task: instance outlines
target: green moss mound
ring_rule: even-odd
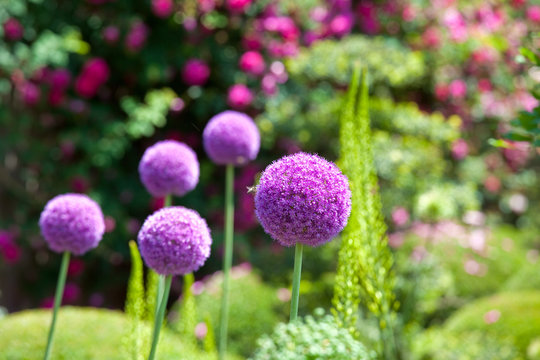
[[[520,292],[515,292],[501,293],[490,297],[479,299],[469,304],[458,311],[447,320],[444,327],[446,331],[457,334],[470,331],[480,331],[501,338],[511,337],[518,349],[525,354],[531,341],[540,334],[540,291],[524,291]],[[486,314],[491,311],[493,311],[490,324],[489,318]]]
[[[59,360],[130,360],[126,348],[126,335],[131,327],[129,318],[121,312],[101,309],[89,308],[63,307],[58,315],[52,359]],[[47,310],[29,310],[10,315],[0,320],[0,360],[37,360],[42,359],[45,350],[47,334],[51,318],[51,312]],[[181,359],[214,360],[210,355],[200,352],[191,345],[182,343],[182,340],[167,330],[162,330],[160,337],[160,342],[157,354],[157,360],[174,360]],[[150,324],[144,324],[145,329],[150,334]],[[146,358],[147,354],[143,354],[138,358]]]

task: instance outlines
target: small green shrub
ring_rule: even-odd
[[[479,299],[465,306],[452,315],[444,325],[444,329],[450,333],[457,334],[469,331],[480,331],[484,333],[489,334],[501,339],[508,337],[512,339],[519,350],[525,355],[530,342],[540,334],[540,291],[528,291],[526,292],[517,292],[501,293],[490,297]],[[495,311],[494,315],[490,321],[488,312]]]
[[[439,329],[432,329],[419,336],[414,345],[414,352],[413,359],[430,360],[522,360],[523,357],[513,344],[511,340],[498,338],[479,332],[448,333]]]
[[[277,325],[272,335],[266,335],[258,340],[258,348],[251,360],[348,360],[352,359],[361,360],[372,358],[362,343],[354,339],[348,330],[338,327],[333,316],[325,315],[320,310],[315,317],[307,316],[302,320],[287,324],[283,323]]]
[[[121,312],[101,309],[68,307],[62,307],[59,313],[52,358],[56,360],[124,360],[129,357],[123,350],[122,343],[124,335],[130,328],[130,319]],[[42,359],[45,349],[47,334],[52,314],[47,310],[29,310],[4,317],[0,321],[0,360],[37,360]],[[212,357],[184,342],[168,330],[163,330],[161,334],[157,355],[160,360],[175,360],[179,359],[198,360],[214,360]],[[143,325],[145,333],[151,334],[151,323]]]
[[[232,268],[231,276],[229,308],[228,347],[230,352],[248,356],[254,351],[257,339],[264,334],[270,332],[277,323],[283,319],[278,314],[283,312],[278,309],[289,304],[278,300],[277,290],[263,283],[259,277],[243,266]],[[217,273],[204,282],[204,291],[195,297],[197,320],[203,322],[210,318],[211,328],[216,332],[219,328],[219,323],[223,275],[221,273]],[[181,322],[180,318],[171,325],[176,328]]]

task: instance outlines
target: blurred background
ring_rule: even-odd
[[[193,192],[173,202],[197,209],[213,229],[213,256],[196,275],[197,285],[210,282],[212,273],[221,268],[224,169],[211,164],[201,146],[202,129],[211,116],[230,107],[254,117],[262,135],[262,149],[257,161],[236,170],[236,211],[235,263],[241,276],[251,276],[253,297],[267,303],[269,329],[286,311],[293,252],[276,245],[261,229],[253,213],[253,196],[246,191],[258,173],[274,159],[300,150],[314,152],[334,161],[338,159],[338,116],[354,62],[368,68],[375,156],[390,244],[395,257],[399,299],[405,305],[400,311],[424,328],[443,323],[458,309],[477,298],[505,291],[530,290],[540,304],[540,218],[539,153],[531,139],[515,130],[523,117],[534,118],[540,70],[535,52],[539,45],[540,2],[529,0],[370,0],[145,0],[1,0],[0,9],[0,304],[7,312],[51,306],[60,257],[47,249],[36,224],[47,199],[64,192],[84,192],[99,202],[106,216],[107,231],[98,249],[71,261],[63,303],[86,306],[123,308],[130,265],[128,241],[134,239],[144,218],[163,205],[163,200],[149,196],[138,178],[137,165],[146,147],[161,139],[176,139],[194,147],[201,163],[201,181]],[[317,307],[330,308],[339,239],[306,255],[300,313],[307,314]],[[499,321],[497,306],[480,310],[485,325]],[[172,299],[181,295],[182,282],[173,284]],[[254,344],[250,343],[240,350],[248,354]],[[215,301],[207,294],[206,302],[210,308]]]

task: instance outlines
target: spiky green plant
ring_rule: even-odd
[[[184,275],[183,294],[182,300],[179,309],[179,320],[177,323],[178,331],[182,334],[182,338],[192,343],[196,344],[195,329],[197,323],[195,298],[191,289],[194,282],[194,275],[191,273]]]
[[[373,161],[372,138],[369,120],[367,73],[356,68],[346,98],[340,121],[341,168],[348,177],[352,193],[352,211],[347,227],[343,230],[336,277],[333,303],[334,307],[333,312],[339,325],[347,329],[354,335],[358,335],[357,322],[360,303],[364,305],[370,313],[377,317],[381,335],[380,355],[388,359],[395,358],[395,344],[392,327],[395,317],[395,298],[393,292],[395,277],[392,270],[393,258],[387,244],[386,227],[384,221],[378,187],[377,177]]]

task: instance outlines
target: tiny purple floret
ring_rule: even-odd
[[[351,194],[347,178],[335,164],[313,154],[297,153],[282,158],[269,165],[262,174],[256,190],[255,203],[255,212],[264,230],[283,246],[292,246],[299,243],[311,246],[318,246],[331,240],[346,226],[351,210]]]
[[[161,141],[146,149],[138,168],[141,180],[149,193],[156,197],[161,197],[173,194],[178,196],[182,196],[196,187],[199,179],[199,164],[196,154],[190,147],[183,143],[172,140]]]
[[[68,251],[76,255],[81,255],[97,246],[101,240],[105,230],[104,216],[98,204],[87,196],[82,194],[72,194],[67,194],[56,196],[47,203],[39,219],[39,224],[42,234],[51,250],[58,252],[63,252]]]
[[[213,162],[219,165],[234,165],[241,166],[256,158],[260,147],[260,135],[257,127],[252,119],[247,114],[229,110],[216,115],[210,119],[203,132],[203,139],[205,151]]]
[[[160,274],[165,275],[180,275],[193,272],[201,267],[209,256],[212,242],[209,229],[206,222],[196,211],[179,206],[162,208],[149,216],[145,221],[138,235],[139,249],[146,264]]]

